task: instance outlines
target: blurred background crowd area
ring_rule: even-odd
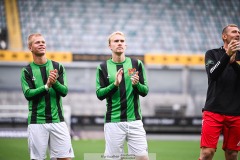
[[[27,38],[29,34],[37,32],[43,34],[47,43],[47,48],[49,58],[57,60],[64,64],[67,72],[69,91],[68,96],[63,99],[63,103],[70,108],[69,116],[103,116],[106,108],[105,103],[98,100],[95,94],[95,73],[97,65],[103,60],[109,57],[111,53],[108,47],[108,35],[117,30],[125,32],[128,48],[125,54],[141,59],[145,64],[149,86],[149,95],[141,99],[143,117],[192,118],[201,116],[201,110],[204,105],[206,95],[207,81],[204,65],[204,55],[207,50],[220,47],[223,43],[221,37],[222,28],[228,24],[232,23],[240,25],[240,0],[234,0],[70,0],[0,0],[0,112],[2,117],[9,117],[8,111],[17,115],[19,108],[27,107],[27,102],[23,96],[20,83],[20,76],[21,68],[31,61],[31,55],[27,48]],[[156,124],[171,123],[161,119],[152,119],[144,122]],[[195,120],[191,122],[183,121],[183,124],[193,124]],[[201,120],[195,123],[201,125]],[[77,119],[72,118],[70,123]]]
[[[107,45],[107,36],[112,32],[118,30],[122,31],[127,35],[128,45],[128,52],[132,54],[144,54],[150,52],[183,53],[204,53],[207,49],[218,47],[222,43],[220,34],[222,29],[226,24],[231,23],[239,24],[239,18],[240,14],[239,10],[240,2],[237,0],[121,0],[117,1],[111,0],[73,0],[69,1],[63,0],[16,0],[16,8],[19,20],[18,23],[20,29],[21,45],[22,49],[27,49],[26,40],[29,34],[35,32],[39,32],[45,35],[48,45],[48,51],[69,51],[81,54],[110,54]],[[0,28],[8,28],[6,21],[6,3],[11,3],[12,0],[8,1],[0,0]]]

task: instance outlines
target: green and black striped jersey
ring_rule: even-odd
[[[96,91],[97,97],[101,100],[106,99],[107,105],[107,109],[105,115],[105,122],[116,122],[131,121],[138,120],[142,119],[140,104],[139,95],[146,96],[148,92],[148,88],[145,70],[143,63],[139,60],[126,57],[124,62],[120,63],[115,63],[110,59],[104,62],[97,67],[96,76]],[[138,71],[139,79],[139,83],[133,86],[130,77],[128,73],[130,69],[135,69]],[[121,68],[123,68],[123,79],[118,87],[114,85],[115,78],[116,72]]]
[[[28,116],[28,124],[34,124],[55,123],[64,121],[62,102],[62,97],[66,96],[68,92],[67,81],[64,67],[59,63],[51,60],[47,60],[46,64],[38,65],[33,62],[28,65],[22,69],[21,74],[21,80],[22,90],[26,99],[28,100],[29,113]],[[58,69],[58,74],[59,76],[55,84],[47,91],[46,90],[44,85],[46,84],[49,74],[50,70],[55,70],[53,69]]]

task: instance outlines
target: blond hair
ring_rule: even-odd
[[[110,44],[112,36],[117,35],[122,35],[125,39],[125,36],[123,32],[119,31],[117,31],[113,32],[113,33],[109,35],[108,40],[109,44]]]
[[[32,40],[33,37],[38,37],[43,35],[39,33],[32,33],[34,34],[30,34],[28,37],[28,41],[27,39],[28,46],[31,46],[33,41]]]
[[[237,27],[237,28],[239,27],[235,24],[229,24],[223,28],[222,33],[223,34],[225,34],[227,31],[228,27]]]

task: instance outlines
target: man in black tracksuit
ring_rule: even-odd
[[[201,138],[201,149],[200,156],[199,160],[212,160],[217,147],[218,140],[221,133],[223,132],[224,140],[222,148],[225,152],[225,156],[226,160],[237,160],[238,154],[239,149],[240,151],[240,66],[237,62],[240,55],[240,32],[238,26],[233,24],[225,26],[222,33],[222,37],[224,44],[221,48],[216,49],[208,50],[205,55],[205,64],[206,70],[208,77],[208,85],[207,96],[205,105],[203,109],[203,118]]]

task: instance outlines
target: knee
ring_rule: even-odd
[[[212,159],[212,157],[213,157],[216,150],[213,148],[202,148],[200,157],[201,157],[202,160],[205,160]]]
[[[232,150],[225,150],[225,155],[227,160],[237,160],[238,155],[238,151]]]

